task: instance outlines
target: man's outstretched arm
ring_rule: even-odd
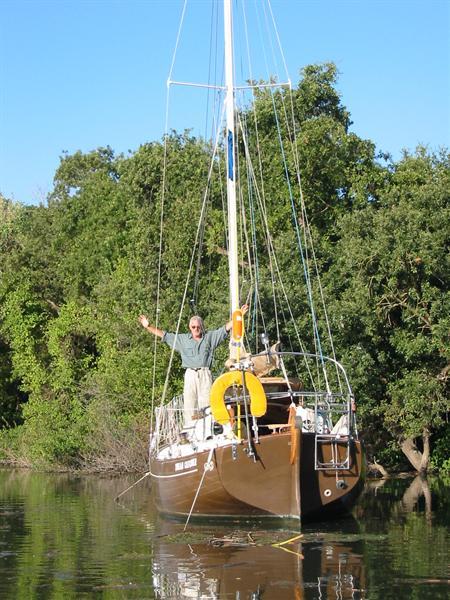
[[[139,317],[139,321],[143,328],[150,332],[151,333],[161,338],[163,337],[164,333],[164,331],[150,324],[146,316],[144,315],[140,315]]]

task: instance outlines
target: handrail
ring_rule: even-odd
[[[277,356],[297,356],[299,357],[315,359],[319,358],[323,362],[329,362],[336,366],[341,372],[343,376],[348,390],[351,396],[353,396],[353,394],[345,369],[341,363],[335,359],[332,358],[325,355],[320,355],[315,353],[301,352],[297,352],[293,351],[289,352],[275,352],[275,351],[270,354]]]

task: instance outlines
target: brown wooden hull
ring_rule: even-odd
[[[300,484],[302,500],[302,519],[325,518],[349,510],[361,491],[364,483],[365,471],[364,455],[361,443],[355,439],[351,444],[350,451],[350,461],[349,470],[315,470],[315,433],[302,433],[302,456],[300,468]],[[323,462],[330,461],[332,457],[332,448],[331,444],[321,444],[320,451]],[[345,443],[333,446],[340,459],[344,459],[346,451]]]
[[[234,458],[232,445],[217,448],[213,451],[212,458],[213,469],[206,470],[202,484],[201,481],[209,455],[209,450],[186,457],[161,461],[152,459],[151,466],[153,478],[152,487],[156,506],[161,512],[181,516],[188,515],[192,508],[192,515],[207,517],[266,516],[277,515],[287,517],[300,518],[299,476],[298,456],[291,466],[290,459],[290,434],[282,434],[275,436],[264,436],[256,447],[257,460],[253,460],[246,452],[246,445],[240,444],[235,448],[236,452]],[[194,505],[193,503],[198,490],[198,495]]]
[[[353,443],[350,469],[345,472],[316,471],[314,459],[314,435],[295,430],[295,456],[291,459],[291,443],[293,439],[290,431],[260,437],[259,443],[254,446],[256,461],[248,455],[246,446],[243,442],[233,449],[231,445],[215,448],[211,453],[207,450],[179,458],[160,460],[153,458],[151,464],[153,497],[159,512],[185,518],[192,511],[192,517],[272,517],[296,519],[317,516],[347,508],[351,501],[356,497],[362,474],[362,454],[359,442]],[[321,445],[324,456],[331,455],[331,449]],[[204,470],[209,458],[211,468]]]

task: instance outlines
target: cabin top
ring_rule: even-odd
[[[264,388],[265,392],[280,392],[285,391],[289,388],[287,384],[289,381],[290,388],[294,391],[299,391],[301,388],[301,381],[297,378],[293,378],[289,377],[287,380],[283,377],[260,377],[260,381]]]

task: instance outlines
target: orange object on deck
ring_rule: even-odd
[[[291,404],[289,408],[289,414],[288,425],[290,425],[291,437],[291,445],[290,460],[290,464],[294,464],[295,462],[298,449],[297,444],[297,438],[295,424],[296,410],[295,406]]]
[[[232,336],[235,341],[241,341],[243,334],[243,315],[241,309],[238,309],[233,312],[232,317]]]

